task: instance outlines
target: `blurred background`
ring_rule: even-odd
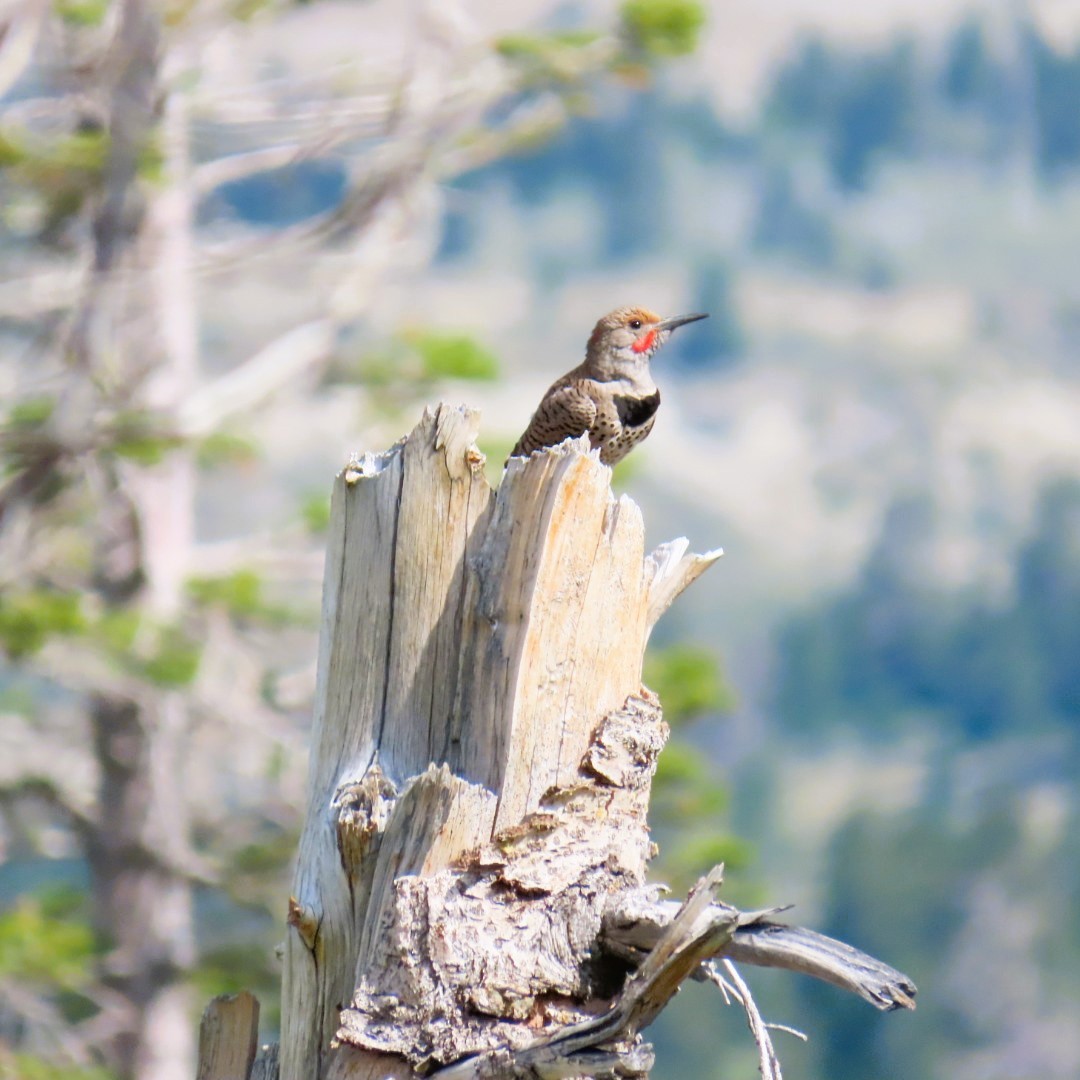
[[[768,1019],[805,1030],[810,1042],[775,1036],[793,1077],[1073,1078],[1080,1074],[1080,215],[1080,4],[1074,0],[771,0],[509,0],[497,6],[470,0],[4,0],[0,17],[0,1077],[112,1080],[190,1078],[198,1013],[211,995],[248,986],[262,998],[264,1039],[275,1037],[282,923],[303,798],[323,545],[332,477],[351,452],[386,448],[437,399],[479,406],[492,480],[546,385],[578,360],[595,319],[622,303],[713,315],[680,334],[653,364],[665,398],[654,434],[614,476],[642,505],[654,544],[685,533],[698,551],[722,544],[727,555],[660,624],[645,670],[676,730],[656,784],[657,878],[680,889],[722,858],[733,903],[795,903],[794,920],[845,939],[903,969],[921,987],[917,1013],[892,1017],[799,976],[746,972]],[[658,1078],[756,1076],[756,1056],[741,1015],[694,985],[654,1027]]]

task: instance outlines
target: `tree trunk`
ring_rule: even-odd
[[[94,261],[72,331],[73,383],[107,385],[127,409],[168,416],[192,389],[197,361],[196,315],[191,288],[191,208],[187,188],[187,131],[183,96],[165,94],[169,73],[162,72],[160,10],[149,0],[123,0],[109,70],[116,73],[108,97],[108,153],[103,190],[93,221]],[[190,825],[182,792],[189,716],[182,693],[150,685],[131,697],[97,694],[89,705],[99,777],[98,815],[86,838],[97,927],[110,946],[103,979],[119,992],[108,1061],[121,1077],[137,1080],[182,1080],[190,1076],[195,1053],[186,976],[195,958],[192,886],[183,868],[189,863]],[[190,450],[183,447],[152,467],[125,468],[123,462],[109,465],[98,528],[95,582],[110,603],[129,606],[150,622],[168,626],[179,618],[194,532],[194,468]],[[164,175],[151,185],[140,181],[140,165],[159,148]],[[72,395],[85,410],[86,399]]]

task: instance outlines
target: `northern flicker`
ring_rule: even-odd
[[[614,465],[651,432],[661,397],[650,372],[650,360],[679,326],[708,317],[702,313],[663,318],[643,307],[623,307],[600,318],[589,339],[584,361],[550,386],[510,456],[526,456],[544,447],[553,446],[567,438],[587,433],[603,464]]]

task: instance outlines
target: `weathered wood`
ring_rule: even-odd
[[[667,734],[657,699],[640,685],[642,654],[653,625],[675,598],[721,554],[691,555],[682,539],[645,555],[642,516],[631,500],[610,495],[609,475],[582,438],[510,463],[496,495],[484,479],[474,412],[440,406],[389,452],[352,460],[335,484],[329,537],[307,813],[289,910],[283,977],[282,1080],[377,1080],[439,1073],[447,1077],[645,1076],[652,1054],[639,1035],[681,985],[712,957],[742,954],[752,962],[781,962],[761,938],[769,912],[746,916],[712,900],[719,869],[683,905],[665,906],[643,886],[651,847],[646,816],[653,773]],[[797,959],[786,964],[828,978],[844,967],[803,948]],[[893,972],[896,1004],[913,987]]]
[[[256,1057],[252,1067],[249,1080],[279,1080],[279,1044],[267,1044],[262,1047]]]
[[[377,852],[399,785],[445,755],[454,695],[450,658],[458,657],[465,563],[477,521],[485,516],[492,493],[482,473],[482,458],[472,445],[476,427],[475,414],[441,409],[389,452],[351,461],[335,484],[327,558],[307,813],[291,904],[283,986],[282,1071],[287,1078],[320,1076],[320,1062],[337,1027],[339,1011],[351,998]]]
[[[480,849],[537,814],[549,792],[574,790],[596,726],[639,691],[644,644],[656,616],[714,556],[696,561],[665,551],[646,561],[641,514],[631,500],[611,497],[608,472],[580,440],[510,464],[496,498],[484,478],[474,413],[440,407],[392,450],[352,461],[335,485],[328,551],[308,808],[289,919],[283,1000],[282,1073],[288,1079],[317,1075],[344,1006],[383,956],[387,925],[398,928],[401,883],[410,873],[429,883],[469,849]],[[647,791],[640,803],[633,882],[645,872]],[[568,956],[562,987],[569,994],[583,990],[576,956]]]
[[[259,1003],[253,995],[246,991],[233,995],[225,995],[214,998],[204,1011],[200,1027],[197,1080],[249,1080],[256,1052],[259,1012]]]

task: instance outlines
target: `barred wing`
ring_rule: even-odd
[[[549,391],[542,400],[527,428],[509,456],[526,456],[537,450],[560,443],[566,438],[579,436],[593,429],[597,413],[597,405],[580,384],[571,383]]]

